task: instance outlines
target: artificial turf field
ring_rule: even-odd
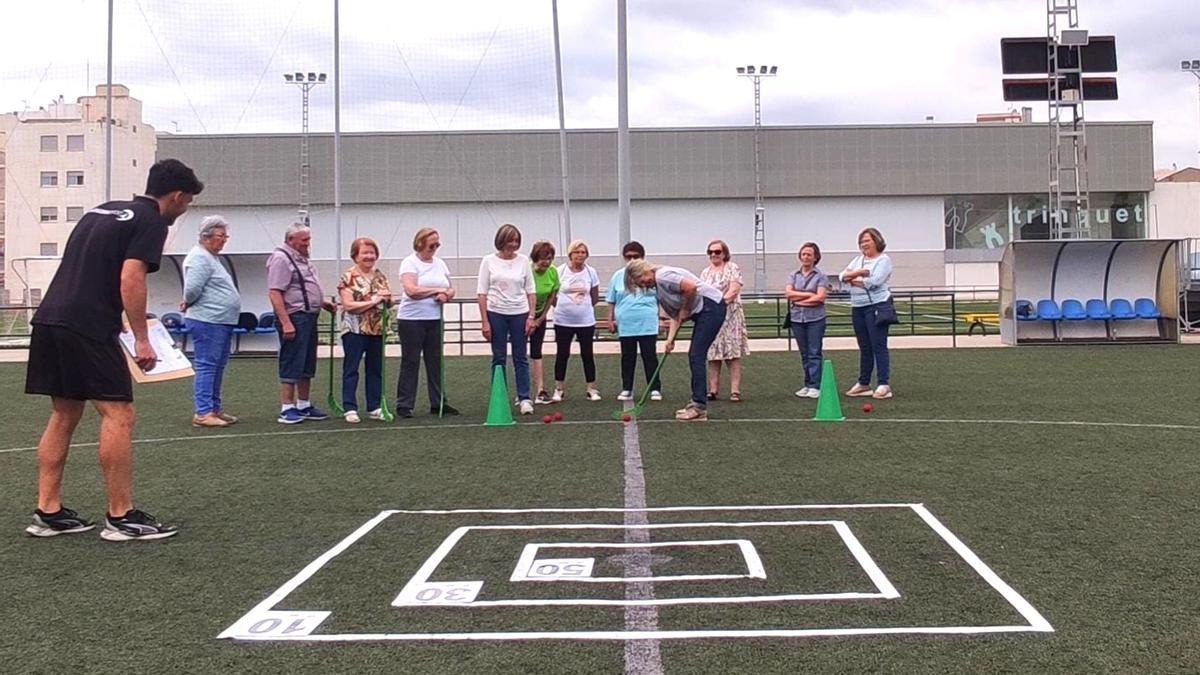
[[[1200,554],[1198,348],[1191,345],[893,351],[895,398],[864,414],[858,400],[842,398],[846,423],[811,423],[816,401],[795,399],[800,364],[796,353],[754,354],[745,360],[744,403],[714,402],[707,425],[670,422],[685,390],[685,359],[675,355],[664,371],[667,401],[650,405],[634,430],[614,421],[617,358],[598,357],[603,403],[584,402],[577,358],[571,365],[564,421],[548,426],[528,416],[511,428],[483,428],[488,376],[485,358],[448,358],[447,391],[465,416],[347,425],[337,420],[286,427],[276,424],[274,361],[234,360],[226,378],[226,407],[244,420],[228,431],[190,428],[190,381],[140,387],[134,489],[140,505],[182,528],[170,541],[113,544],[92,533],[38,540],[22,535],[34,498],[35,445],[46,415],[46,401],[21,394],[24,365],[0,366],[0,391],[6,404],[0,442],[0,618],[5,672],[620,672],[627,667],[624,641],[580,640],[289,642],[216,639],[309,565],[378,515],[377,524],[272,606],[277,611],[330,611],[312,636],[487,633],[622,632],[630,619],[618,604],[562,605],[563,600],[621,601],[630,584],[512,580],[527,544],[556,543],[536,559],[593,560],[592,578],[629,576],[611,544],[627,540],[622,512],[502,513],[415,513],[411,511],[469,509],[621,508],[626,502],[626,439],[639,441],[647,506],[828,505],[830,509],[643,511],[651,542],[676,543],[653,550],[654,576],[722,576],[655,582],[654,598],[699,603],[656,606],[659,631],[773,631],[1022,626],[1026,618],[911,507],[845,508],[865,504],[921,505],[1055,630],[973,635],[849,635],[661,640],[658,657],[664,672],[1183,672],[1200,670]],[[430,572],[430,582],[483,581],[475,601],[525,604],[393,607],[392,603],[448,535],[471,527]],[[93,446],[75,449],[67,471],[65,502],[89,518],[101,516],[103,494]],[[899,597],[833,598],[829,594],[877,595],[880,589],[833,522],[843,523]],[[841,390],[850,385],[858,354],[833,352]],[[751,567],[741,541],[749,541],[766,578],[743,578]],[[752,603],[744,598],[791,594],[827,597]],[[87,414],[76,441],[95,441],[95,417]],[[322,366],[315,388],[323,402],[328,383]]]

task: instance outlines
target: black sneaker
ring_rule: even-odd
[[[411,409],[405,409],[397,408],[394,416],[397,418],[401,418],[406,419],[411,418],[414,416]]]
[[[460,414],[460,411],[448,404],[443,404],[441,408],[441,414],[444,416],[456,416]],[[439,414],[439,406],[432,406],[430,409],[430,413],[434,415]]]
[[[84,532],[94,529],[95,523],[82,518],[73,510],[61,506],[56,513],[47,513],[36,508],[33,517],[33,523],[25,529],[26,534],[36,537],[50,537],[62,534],[71,534]]]
[[[140,539],[148,540],[165,538],[173,536],[178,533],[177,528],[158,522],[156,518],[149,514],[133,508],[121,517],[106,516],[104,528],[101,533],[102,538],[109,541],[126,541]]]

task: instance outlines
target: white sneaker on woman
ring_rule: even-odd
[[[663,397],[660,391],[656,390],[651,391],[650,399],[653,401],[662,401]]]
[[[521,401],[519,405],[519,410],[520,414],[525,415],[529,415],[533,413],[534,409],[532,401],[527,399]]]
[[[592,401],[598,401],[602,400],[600,392],[596,389],[588,389],[586,395],[587,400]]]
[[[555,389],[551,397],[551,402],[556,403],[560,403],[563,399],[564,392],[560,389]]]
[[[795,392],[795,396],[801,398],[807,398],[809,394],[809,387],[805,387]]]
[[[632,391],[628,390],[622,390],[617,396],[617,401],[629,401],[633,399],[633,395]]]

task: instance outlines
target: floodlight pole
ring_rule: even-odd
[[[565,117],[561,51],[557,0],[552,0],[552,17],[556,73],[561,175],[562,186],[563,218],[565,233],[564,246],[573,239],[570,216],[569,177],[569,170],[567,141],[565,127]]]
[[[628,111],[628,71],[626,17],[626,0],[618,0],[617,34],[618,42],[617,47],[618,65],[617,69],[618,97],[617,162],[619,247],[632,240],[630,207],[632,175],[630,161],[630,145]]]
[[[112,132],[113,76],[114,0],[109,0],[108,5],[106,84],[105,146],[105,202],[111,201],[112,195],[112,176],[113,154]]]
[[[298,72],[284,74],[285,82],[298,87],[302,93],[302,131],[300,155],[300,187],[299,214],[304,224],[308,225],[310,221],[309,214],[309,175],[310,171],[309,158],[309,97],[311,89],[317,85],[325,83],[326,74],[321,72],[319,81],[316,73],[308,73],[306,78],[304,73]]]
[[[766,291],[765,211],[761,182],[761,77],[774,77],[777,73],[777,66],[748,66],[736,68],[738,76],[751,78],[754,86],[754,234],[755,260],[754,293],[762,293]]]
[[[1188,67],[1184,69],[1184,72],[1189,72],[1197,78],[1198,94],[1198,98],[1200,98],[1200,70]],[[1186,64],[1190,63],[1193,64],[1200,64],[1200,60],[1192,60],[1183,62]]]

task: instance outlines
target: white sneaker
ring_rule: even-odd
[[[592,401],[599,401],[603,399],[599,391],[595,389],[588,389],[586,395],[587,400]]]
[[[893,394],[889,385],[879,385],[871,396],[876,399],[887,399],[892,398]]]
[[[820,397],[820,390],[817,388],[810,388],[808,391],[808,398],[817,399]]]
[[[519,410],[520,414],[525,415],[530,415],[534,412],[533,402],[527,399],[521,401],[519,405]]]
[[[551,401],[554,403],[560,403],[563,399],[564,392],[560,389],[555,389],[551,397]]]
[[[633,400],[633,393],[629,390],[623,390],[617,395],[616,400],[619,401],[628,401]]]
[[[795,396],[801,398],[807,398],[809,395],[809,388],[805,387],[795,392]]]
[[[662,401],[663,397],[660,391],[656,390],[652,390],[650,397],[652,401]]]
[[[383,413],[382,409],[376,409],[368,412],[367,417],[372,420],[383,420]]]
[[[357,411],[351,410],[344,413],[344,418],[345,422],[353,424],[357,424],[361,421]]]

